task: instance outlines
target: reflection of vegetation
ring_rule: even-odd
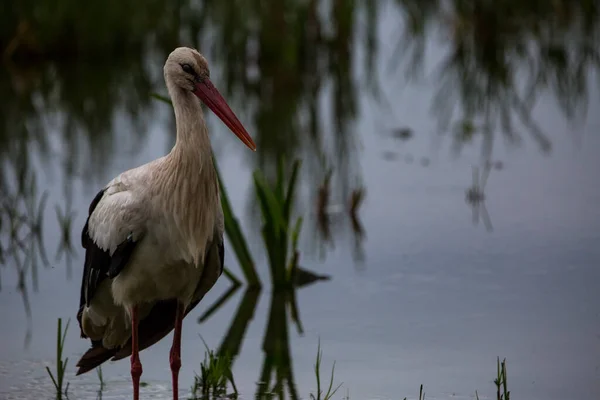
[[[37,267],[38,263],[38,255],[45,266],[49,265],[43,242],[43,215],[48,196],[47,190],[40,196],[37,191],[36,177],[32,172],[20,170],[16,179],[17,187],[14,191],[5,190],[3,194],[2,214],[8,222],[7,230],[2,239],[7,240],[3,252],[6,258],[12,257],[18,266],[18,271],[24,275],[24,270],[31,269],[34,290],[38,289]],[[21,264],[20,256],[24,256],[25,261]]]
[[[74,219],[76,214],[72,209],[72,196],[71,185],[66,185],[67,191],[65,194],[65,212],[57,205],[55,205],[56,216],[60,227],[61,237],[60,243],[56,255],[56,261],[59,262],[63,254],[65,254],[66,262],[67,279],[70,281],[72,269],[72,258],[75,254],[75,250],[72,244],[71,232]]]
[[[100,385],[99,389],[97,393],[97,400],[102,400],[102,397],[105,386],[104,378],[103,377],[102,367],[101,365],[97,367],[96,370]]]
[[[367,190],[363,187],[361,187],[352,191],[350,201],[349,212],[353,235],[354,233],[354,244],[355,254],[354,252],[355,259],[362,261],[364,260],[364,252],[363,243],[365,235],[364,229],[359,217],[358,211],[364,199]]]
[[[590,71],[598,71],[598,6],[594,0],[560,0],[544,2],[438,0],[352,1],[252,1],[244,4],[230,0],[194,2],[141,1],[107,2],[92,0],[83,9],[72,0],[60,0],[53,2],[12,1],[0,17],[0,49],[5,59],[6,73],[0,74],[0,92],[7,101],[0,103],[0,152],[2,207],[0,215],[0,261],[17,265],[26,310],[28,305],[25,289],[26,274],[31,270],[34,290],[37,286],[37,253],[44,262],[43,247],[29,229],[16,205],[23,197],[9,195],[6,175],[12,164],[29,172],[32,168],[32,150],[44,161],[56,143],[60,144],[68,176],[81,166],[83,176],[98,172],[100,163],[110,162],[114,145],[129,131],[141,133],[150,104],[148,93],[153,89],[152,72],[159,71],[167,53],[183,42],[199,43],[211,62],[213,72],[254,118],[259,165],[266,182],[273,182],[281,155],[286,161],[301,157],[308,177],[318,176],[333,167],[345,200],[352,173],[354,138],[351,124],[357,112],[358,85],[366,80],[372,85],[376,82],[377,29],[382,8],[393,4],[403,15],[406,36],[399,41],[412,49],[411,66],[417,72],[432,27],[443,28],[450,53],[441,65],[439,89],[434,104],[445,130],[453,118],[460,121],[454,132],[458,145],[482,136],[484,157],[489,158],[497,127],[512,142],[518,142],[517,124],[525,125],[543,150],[551,145],[530,115],[536,99],[544,90],[552,89],[566,116],[572,118],[585,109]],[[228,238],[250,286],[259,286],[255,266],[232,212],[226,221]],[[28,192],[34,222],[46,200]],[[360,55],[365,66],[364,80],[357,77],[354,60]],[[331,121],[327,121],[322,100],[328,101]],[[28,252],[26,244],[40,247],[40,251]],[[133,126],[119,126],[119,137],[114,126],[124,121]],[[240,283],[227,268],[224,274]],[[238,341],[237,332],[231,332],[231,341]],[[66,222],[69,209],[59,219]]]
[[[491,221],[485,205],[485,186],[491,170],[491,163],[486,163],[480,178],[479,173],[479,168],[473,165],[473,171],[472,186],[466,190],[466,197],[465,199],[468,205],[472,208],[473,216],[473,224],[477,225],[479,221],[480,212],[485,226],[488,231],[492,231],[493,229]]]
[[[341,214],[347,211],[350,221],[351,229],[354,238],[354,242],[352,246],[354,253],[354,260],[361,262],[364,260],[364,254],[363,243],[365,235],[364,229],[359,217],[359,209],[363,201],[366,194],[366,189],[361,186],[354,189],[350,192],[347,208],[344,202],[341,204],[330,204],[331,192],[331,184],[333,171],[329,170],[326,175],[322,183],[319,184],[316,194],[316,205],[315,222],[317,235],[316,239],[319,246],[321,246],[321,255],[325,254],[322,247],[327,246],[334,247],[332,231],[332,227],[336,227],[338,231],[345,230],[341,224]]]
[[[298,399],[297,390],[294,381],[288,331],[288,306],[292,319],[296,324],[298,331],[303,333],[296,306],[294,289],[286,291],[273,293],[266,330],[263,341],[264,359],[257,390],[257,397],[261,394],[273,395],[282,400],[285,398]],[[286,387],[288,395],[285,397]]]
[[[402,127],[404,128],[400,128],[393,130],[392,135],[396,138],[401,140],[406,141],[413,137],[414,134],[412,129],[407,127]]]
[[[106,2],[92,1],[88,7],[80,8],[78,2],[73,0],[59,0],[54,2],[13,1],[2,15],[0,22],[0,46],[5,60],[16,62],[29,62],[42,60],[77,59],[101,61],[106,57],[130,52],[136,54],[143,51],[150,44],[148,36],[151,32],[154,43],[172,46],[177,40],[178,29],[187,21],[179,19],[178,7],[166,0],[154,0],[146,3],[141,8],[139,0],[129,0],[114,2]],[[195,17],[187,13],[188,17]]]
[[[365,40],[368,57],[367,66],[372,69],[375,50],[376,7],[374,1],[332,2],[329,15],[323,15],[321,1],[275,3],[254,2],[243,7],[231,1],[180,2],[173,4],[158,0],[140,7],[140,0],[127,0],[122,4],[93,1],[82,11],[69,0],[61,0],[54,8],[38,4],[30,6],[17,4],[1,17],[0,47],[10,71],[0,88],[5,97],[20,100],[6,105],[1,115],[15,116],[5,121],[5,129],[0,129],[0,137],[18,144],[36,142],[45,154],[49,149],[42,117],[59,110],[67,121],[58,128],[64,131],[63,141],[69,148],[69,158],[80,154],[75,131],[82,131],[94,150],[89,167],[94,171],[97,164],[111,155],[106,145],[117,140],[109,131],[116,118],[115,111],[124,109],[129,122],[143,121],[139,114],[148,108],[146,94],[152,87],[146,65],[150,61],[158,69],[171,49],[182,43],[211,38],[211,42],[199,46],[212,62],[214,72],[221,67],[228,94],[235,93],[254,115],[262,170],[275,166],[275,158],[282,154],[289,160],[303,143],[311,156],[325,152],[319,99],[328,81],[332,83],[335,95],[332,100],[336,150],[333,154],[349,168],[348,157],[352,140],[345,132],[356,109],[356,100],[352,58],[353,48],[359,39],[354,26],[361,10],[367,12]],[[32,69],[21,68],[22,64],[35,65]]]
[[[150,84],[148,73],[140,61],[120,57],[110,59],[109,63],[100,60],[89,64],[59,63],[42,64],[35,66],[14,67],[0,79],[0,93],[14,101],[5,101],[0,104],[0,114],[5,116],[0,124],[0,164],[8,160],[14,163],[31,165],[37,159],[47,162],[54,143],[61,143],[60,154],[63,158],[65,175],[73,176],[76,170],[81,176],[97,176],[100,166],[113,158],[113,145],[120,140],[113,128],[116,119],[123,114],[130,118],[123,120],[130,124],[121,128],[131,132],[127,139],[133,139],[143,131],[145,121],[142,112],[149,107],[148,88]],[[0,180],[7,179],[0,175]]]
[[[321,241],[323,245],[333,244],[332,241],[330,225],[331,225],[330,213],[328,209],[331,193],[331,178],[334,171],[328,170],[323,181],[318,187],[316,205],[316,213],[317,233],[321,235]]]
[[[522,2],[514,0],[490,1],[470,1],[454,0],[448,3],[437,0],[418,1],[410,0],[397,0],[406,15],[405,35],[398,47],[398,52],[409,54],[411,72],[420,73],[427,35],[434,29],[443,28],[445,43],[449,43],[449,54],[441,64],[440,84],[434,104],[441,125],[444,129],[457,111],[465,121],[478,120],[482,125],[484,158],[491,156],[494,129],[497,124],[508,141],[516,142],[519,138],[515,125],[515,117],[531,134],[543,150],[550,150],[550,142],[530,115],[540,93],[548,89],[553,89],[557,101],[568,118],[576,116],[578,110],[585,110],[591,71],[598,72],[600,65],[598,18],[600,11],[596,0],[560,0],[549,2]]]
[[[159,69],[166,55],[177,45],[194,42],[208,56],[228,95],[232,96],[252,114],[259,148],[258,163],[269,179],[275,174],[278,157],[304,158],[310,175],[333,163],[344,181],[350,177],[355,139],[350,125],[357,114],[359,83],[377,90],[376,64],[379,40],[377,29],[382,13],[389,15],[390,6],[398,10],[406,31],[395,53],[409,55],[409,72],[423,71],[421,64],[432,27],[442,27],[449,56],[440,64],[441,78],[436,104],[443,128],[456,111],[464,120],[481,122],[486,152],[491,151],[493,128],[498,124],[507,138],[517,141],[514,116],[525,125],[545,150],[551,145],[529,115],[540,92],[551,88],[568,118],[585,108],[589,70],[597,71],[600,60],[598,49],[598,6],[594,0],[560,0],[549,2],[435,0],[355,1],[252,1],[243,5],[233,0],[171,3],[161,0],[142,4],[139,0],[106,3],[94,0],[83,10],[71,0],[61,0],[56,4],[14,2],[0,18],[0,47],[9,73],[0,82],[0,93],[14,100],[0,105],[4,121],[0,128],[1,157],[7,157],[35,142],[44,155],[50,150],[45,117],[55,117],[56,110],[64,120],[57,126],[69,153],[67,166],[72,172],[72,156],[81,154],[79,130],[92,147],[90,167],[93,172],[98,161],[111,156],[109,145],[117,139],[111,133],[118,111],[124,110],[130,124],[144,123],[141,115],[149,106],[147,94],[154,84],[146,64]],[[356,76],[356,54],[362,57],[364,77]],[[329,100],[331,113],[328,119],[322,110],[323,100]]]
[[[295,399],[299,398],[293,379],[291,355],[289,344],[288,321],[286,305],[290,305],[292,313],[292,320],[296,322],[299,333],[303,332],[293,304],[294,291],[274,292],[271,302],[267,327],[263,341],[263,349],[265,356],[255,398],[260,399],[264,398]],[[252,318],[260,291],[247,291],[244,295],[237,313],[233,320],[228,333],[223,341],[217,354],[207,351],[208,359],[212,359],[214,365],[223,362],[214,369],[223,373],[216,373],[223,385],[225,381],[225,371],[231,372],[232,364],[239,351],[244,335]],[[314,400],[331,399],[342,385],[341,383],[334,387],[335,361],[332,367],[328,386],[325,392],[321,388],[321,367],[322,353],[319,340],[316,361],[314,367],[317,388],[316,395],[311,393],[310,398]],[[497,366],[497,376],[494,381],[497,395],[495,400],[510,400],[510,392],[507,388],[506,360],[500,362],[498,357]],[[421,383],[419,391],[418,400],[425,400],[424,388]],[[227,354],[234,354],[234,357],[228,357]],[[474,395],[479,399],[477,390]],[[229,360],[229,363],[217,360]]]
[[[378,2],[364,1],[311,1],[263,2],[253,1],[244,5],[230,1],[205,1],[200,8],[198,25],[202,39],[206,38],[212,42],[200,40],[210,58],[218,61],[223,72],[227,95],[238,94],[242,104],[252,112],[257,136],[255,140],[260,151],[256,154],[261,169],[269,179],[275,175],[280,155],[289,160],[298,157],[305,159],[318,171],[322,167],[320,157],[326,153],[328,139],[333,142],[334,150],[324,158],[334,158],[346,177],[350,169],[349,157],[354,146],[349,124],[356,113],[357,99],[352,56],[361,34],[366,51],[365,64],[369,72],[373,71],[373,59],[376,47],[375,33]],[[332,121],[334,128],[331,137],[324,137],[322,112],[319,104],[328,84],[331,91]],[[365,15],[363,30],[356,29],[361,12]],[[301,151],[307,151],[304,158]]]
[[[31,323],[31,309],[29,299],[27,280],[31,279],[34,292],[38,290],[38,271],[40,263],[45,267],[51,266],[47,256],[43,233],[44,229],[43,224],[47,201],[49,196],[48,190],[44,190],[40,195],[36,176],[26,163],[14,165],[6,163],[5,177],[10,179],[0,182],[0,266],[9,266],[14,267],[17,279],[17,288],[21,295],[29,324]],[[67,277],[70,278],[71,264],[71,259],[74,253],[71,241],[71,230],[74,214],[71,209],[71,196],[66,196],[66,208],[64,212],[56,205],[57,216],[62,237],[57,250],[57,262],[62,253],[66,253],[67,259]],[[24,340],[27,347],[32,331],[28,330]]]
[[[63,396],[68,397],[67,394],[69,386],[68,382],[63,390],[64,378],[68,357],[63,362],[62,355],[63,355],[64,343],[70,321],[69,319],[63,332],[62,327],[62,319],[58,317],[57,332],[56,357],[56,374],[55,376],[47,365],[46,369],[52,381],[56,391],[56,400],[61,400]]]
[[[260,204],[263,221],[263,242],[268,255],[273,287],[276,291],[272,297],[271,308],[263,345],[265,356],[257,395],[274,392],[282,398],[285,385],[292,398],[297,398],[291,367],[287,322],[288,308],[292,319],[301,333],[302,328],[295,300],[295,287],[300,287],[322,278],[297,267],[298,257],[297,242],[302,219],[298,218],[295,223],[291,225],[291,217],[300,162],[296,161],[287,180],[283,162],[280,162],[275,183],[271,185],[259,171],[254,173],[255,192]],[[260,285],[249,284],[230,327],[217,353],[214,357],[224,363],[222,367],[230,370],[240,350],[242,341],[253,316],[260,292]],[[219,178],[222,194],[222,204],[225,216],[225,230],[230,241],[238,244],[232,247],[240,263],[246,263],[248,269],[254,272],[254,266],[243,235],[231,209],[223,182]],[[199,318],[199,322],[204,322],[240,288],[237,279],[228,291],[222,296]],[[276,375],[275,382],[271,384],[271,376]],[[243,273],[248,277],[256,273]]]
[[[263,342],[263,350],[265,355],[257,389],[257,398],[262,398],[261,395],[276,395],[283,400],[286,387],[290,398],[294,399],[298,398],[294,383],[289,342],[288,317],[293,321],[299,333],[304,333],[296,304],[295,289],[285,289],[273,293],[271,300],[268,320]],[[220,346],[216,356],[229,361],[228,367],[231,371],[236,358],[239,354],[243,340],[254,314],[261,290],[247,289],[244,294],[239,304],[238,309]],[[198,319],[202,324],[240,288],[235,286],[225,294],[224,298],[218,299],[215,303],[218,307],[212,306]]]
[[[35,175],[23,165],[13,168],[7,165],[7,170],[13,172],[13,178],[10,186],[8,182],[0,183],[1,192],[0,197],[0,265],[11,265],[15,267],[17,278],[17,288],[22,298],[29,324],[31,324],[31,310],[27,286],[27,278],[30,272],[34,291],[38,290],[38,264],[39,258],[44,266],[49,265],[46,255],[42,232],[43,228],[43,215],[48,194],[45,190],[40,197],[37,188]],[[24,340],[27,347],[31,332],[29,327]]]
[[[358,1],[252,1],[243,5],[232,0],[194,2],[184,0],[174,3],[158,0],[143,4],[138,0],[106,3],[94,0],[83,10],[71,0],[60,0],[50,8],[46,2],[14,2],[0,18],[0,45],[6,73],[0,75],[0,91],[7,100],[0,105],[0,114],[5,117],[0,125],[0,182],[5,181],[5,162],[31,165],[34,157],[46,161],[58,143],[67,176],[96,174],[115,155],[113,149],[123,136],[140,139],[152,105],[148,93],[164,86],[159,72],[166,56],[175,46],[187,43],[199,47],[209,58],[215,78],[233,100],[242,105],[254,122],[253,132],[260,151],[254,156],[268,183],[274,181],[280,156],[289,161],[303,159],[303,176],[318,179],[332,167],[336,172],[337,188],[346,199],[354,170],[355,138],[352,123],[358,111],[358,96],[364,83],[377,96],[378,44],[387,39],[377,37],[381,14],[390,15],[390,8],[398,10],[406,31],[397,50],[409,56],[411,72],[426,70],[420,64],[433,27],[443,29],[449,54],[439,66],[439,92],[433,104],[443,130],[452,130],[458,147],[476,137],[483,137],[483,155],[489,159],[497,127],[514,144],[519,140],[518,125],[524,125],[543,149],[550,149],[550,143],[530,115],[536,100],[544,90],[552,90],[567,117],[573,118],[585,109],[590,71],[598,71],[600,60],[597,22],[600,9],[594,0],[559,0],[550,2],[484,1],[397,0],[390,2]],[[242,267],[247,281],[256,286],[258,279],[251,274],[247,259]],[[405,139],[414,133],[402,127],[394,134]],[[363,77],[356,74],[357,56],[365,67]],[[455,129],[448,129],[450,120],[457,120]]]
[[[93,1],[83,8],[71,0],[60,0],[56,2],[10,1],[0,18],[0,47],[6,68],[0,80],[0,94],[13,100],[0,104],[0,114],[4,116],[0,129],[0,157],[10,157],[14,154],[23,154],[30,161],[27,155],[35,146],[42,157],[50,153],[51,133],[59,133],[58,139],[64,144],[66,172],[71,175],[80,160],[85,160],[83,175],[95,175],[98,165],[111,157],[112,144],[118,140],[113,125],[119,114],[125,114],[134,131],[139,132],[143,125],[142,111],[149,106],[148,93],[151,83],[145,61],[150,47],[156,55],[157,48],[163,48],[162,55],[175,46],[180,25],[177,18],[166,18],[167,10],[175,10],[167,0],[145,2],[141,8],[138,0],[111,2]],[[87,149],[89,157],[81,157]]]
[[[263,348],[265,356],[257,395],[273,392],[282,394],[285,383],[292,398],[297,398],[292,376],[290,351],[288,341],[287,314],[288,306],[291,313],[291,317],[298,327],[299,332],[303,332],[296,307],[294,290],[287,290],[274,293],[271,302],[268,323],[263,342]],[[219,358],[223,358],[229,362],[227,368],[232,369],[232,365],[239,353],[244,336],[253,317],[260,291],[250,289],[245,292],[237,312],[233,319],[229,329],[222,342],[217,353]],[[200,317],[200,322],[205,322],[214,311],[214,309]],[[276,382],[271,386],[271,375],[276,374]]]
[[[236,398],[238,394],[237,388],[235,386],[231,369],[230,358],[214,352],[207,348],[205,352],[205,358],[201,366],[201,375],[196,375],[191,390],[192,397],[189,400],[207,400],[215,398]],[[317,392],[316,396],[311,393],[310,398],[314,400],[330,400],[342,385],[340,384],[334,388],[333,384],[335,365],[335,361],[332,369],[328,388],[324,394],[321,388],[321,381],[320,370],[322,353],[319,342],[317,353],[317,359],[314,367],[317,385]],[[266,398],[273,398],[276,394],[279,399],[285,399],[283,392],[285,382],[283,380],[291,377],[279,376],[286,372],[278,369],[276,364],[274,372],[278,379],[272,389],[268,383],[263,381],[259,382],[259,388],[256,394],[255,398],[259,399]],[[290,398],[294,399],[298,398],[294,385],[293,380],[287,382]],[[287,358],[289,351],[281,353],[274,354],[268,367],[273,368],[273,360],[277,360],[280,355]],[[227,394],[227,384],[228,380],[232,384],[234,392]],[[284,367],[287,371],[290,367],[284,360]],[[280,343],[275,343],[272,347],[277,348]],[[263,368],[263,378],[265,372]]]

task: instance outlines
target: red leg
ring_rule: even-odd
[[[133,400],[139,400],[139,389],[140,377],[143,371],[141,363],[139,358],[138,343],[138,310],[137,306],[133,306],[131,310],[132,326],[132,340],[131,369],[131,373],[133,384]]]
[[[170,353],[170,365],[172,373],[173,400],[178,400],[178,378],[179,372],[181,365],[181,358],[180,354],[181,344],[181,339],[182,321],[184,314],[184,309],[182,304],[178,302],[177,305],[173,342],[172,347]]]

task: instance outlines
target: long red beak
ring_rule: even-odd
[[[256,146],[249,134],[238,119],[225,100],[209,79],[205,78],[202,82],[197,83],[193,93],[223,121],[236,136],[253,151],[256,151]]]

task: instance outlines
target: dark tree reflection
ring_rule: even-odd
[[[551,144],[529,115],[539,93],[551,89],[568,118],[585,110],[590,71],[598,68],[598,6],[594,0],[559,0],[554,2],[402,0],[261,1],[209,0],[200,2],[155,0],[140,6],[137,1],[90,3],[90,7],[76,7],[72,0],[60,0],[58,8],[65,12],[55,13],[49,2],[18,2],[1,18],[0,43],[8,74],[0,82],[0,92],[16,101],[2,102],[3,123],[0,129],[1,156],[14,147],[13,141],[38,144],[42,153],[47,153],[48,120],[60,112],[66,119],[59,127],[70,151],[79,131],[94,148],[92,164],[106,159],[117,110],[125,110],[131,123],[141,123],[140,113],[149,108],[148,92],[155,86],[164,87],[159,76],[150,80],[149,65],[157,71],[170,50],[180,44],[194,44],[209,56],[228,94],[253,116],[259,148],[258,163],[267,174],[273,171],[278,156],[303,157],[312,161],[313,170],[324,171],[326,163],[333,164],[341,179],[353,174],[351,158],[355,145],[351,124],[357,113],[357,94],[360,82],[377,91],[376,61],[378,47],[377,27],[381,13],[396,10],[405,34],[400,38],[396,55],[408,55],[410,72],[422,71],[423,50],[434,29],[440,29],[449,53],[439,68],[441,74],[435,106],[441,127],[446,131],[452,118],[480,121],[485,139],[484,156],[490,155],[496,126],[509,140],[518,141],[516,122],[524,125],[543,149],[548,150]],[[365,76],[357,76],[353,60],[360,51]],[[321,105],[329,103],[330,115],[324,115]]]
[[[6,164],[31,164],[33,158],[44,160],[54,157],[58,145],[66,173],[90,176],[107,164],[121,140],[142,139],[147,123],[155,121],[151,92],[165,92],[161,69],[167,54],[178,45],[197,46],[210,60],[215,80],[238,110],[243,110],[260,150],[254,157],[267,178],[273,178],[278,160],[303,159],[305,179],[315,188],[333,170],[335,198],[347,199],[358,173],[356,133],[352,125],[358,116],[358,95],[369,88],[375,102],[379,98],[378,61],[390,61],[397,80],[405,70],[412,81],[423,71],[424,48],[440,35],[447,53],[437,68],[439,72],[433,109],[441,131],[452,134],[457,151],[477,135],[483,138],[482,156],[489,160],[495,139],[499,135],[517,144],[524,129],[545,152],[551,150],[551,143],[531,115],[538,97],[550,91],[569,120],[585,115],[587,99],[600,62],[597,1],[589,0],[524,1],[452,0],[313,0],[261,1],[211,0],[199,1],[133,0],[101,2],[93,0],[82,8],[74,0],[38,1],[12,1],[0,17],[0,48],[3,58],[0,88],[2,94],[0,132],[0,188],[7,182]],[[383,18],[395,18],[404,31],[402,37],[378,37],[378,28]],[[378,54],[378,42],[398,41],[397,51],[391,56]],[[408,70],[397,62],[401,54],[407,62]]]
[[[552,91],[565,116],[570,119],[585,114],[589,86],[600,65],[598,18],[600,9],[594,0],[559,0],[550,2],[505,0],[499,1],[474,1],[456,0],[449,2],[434,0],[395,0],[405,13],[406,28],[397,53],[408,53],[410,70],[413,74],[421,71],[426,40],[434,27],[442,30],[442,36],[448,45],[448,54],[439,67],[439,85],[434,105],[442,130],[446,130],[452,118],[458,116],[466,121],[478,120],[481,124],[483,137],[483,155],[487,160],[491,155],[496,128],[512,143],[520,139],[515,122],[525,127],[543,151],[550,151],[551,143],[531,116],[531,112],[539,96],[548,90]],[[462,134],[454,136],[460,143]]]

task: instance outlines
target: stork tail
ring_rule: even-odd
[[[98,366],[107,361],[117,353],[118,349],[108,349],[102,346],[101,342],[97,343],[99,344],[94,343],[90,349],[81,357],[76,366],[79,367],[76,375],[80,375],[94,369]]]

